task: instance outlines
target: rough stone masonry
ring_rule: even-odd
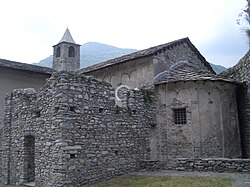
[[[0,183],[9,184],[21,184],[35,181],[35,186],[79,186],[92,183],[138,169],[162,169],[200,170],[225,171],[223,170],[249,172],[249,159],[239,159],[243,156],[249,158],[250,153],[249,96],[249,54],[236,67],[226,79],[214,74],[211,67],[187,38],[179,40],[144,50],[97,65],[98,71],[90,73],[104,80],[109,80],[115,88],[121,84],[134,87],[149,85],[154,88],[148,89],[125,90],[120,89],[119,96],[122,100],[115,100],[115,92],[110,83],[99,81],[91,77],[87,77],[77,73],[66,71],[76,71],[80,66],[80,53],[79,46],[74,41],[67,28],[65,34],[58,44],[54,46],[54,55],[53,66],[55,70],[60,71],[52,75],[38,93],[33,89],[17,89],[8,94],[5,101],[5,110],[4,125],[0,133]],[[215,157],[225,157],[222,162]]]
[[[38,96],[34,89],[18,89],[14,91],[6,97],[5,118],[5,124],[3,128],[3,148],[1,156],[2,166],[1,181],[6,184],[19,184],[35,180],[36,186],[80,186],[88,183],[92,183],[131,171],[139,168],[140,160],[149,159],[149,122],[154,120],[152,111],[145,99],[145,90],[132,90],[124,92],[125,96],[123,102],[123,107],[119,107],[115,106],[115,96],[114,91],[110,84],[106,82],[101,82],[93,78],[80,75],[76,73],[62,72],[54,73],[41,90]]]

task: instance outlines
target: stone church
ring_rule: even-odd
[[[250,144],[249,53],[238,64],[223,75],[216,75],[209,64],[187,37],[172,42],[136,52],[82,69],[80,69],[80,45],[76,44],[67,28],[65,33],[57,45],[53,46],[53,69],[24,64],[0,59],[0,67],[1,75],[0,84],[6,84],[6,89],[1,92],[1,102],[5,102],[4,112],[0,111],[0,115],[4,118],[0,134],[0,182],[4,184],[21,184],[41,186],[80,186],[112,178],[114,176],[141,169],[169,169],[210,171],[225,170],[250,172]],[[8,77],[7,72],[16,72],[14,77]],[[3,103],[0,103],[1,110],[3,110]]]

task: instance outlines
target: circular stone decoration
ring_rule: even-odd
[[[121,85],[117,87],[115,91],[115,97],[118,101],[122,101],[120,100],[124,99],[124,93],[123,95],[124,91],[131,89],[126,85]]]

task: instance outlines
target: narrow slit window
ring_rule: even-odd
[[[174,123],[177,124],[187,124],[186,112],[186,108],[182,108],[180,109],[176,109],[172,110],[174,111]]]

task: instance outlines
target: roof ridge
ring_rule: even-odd
[[[180,43],[185,42],[191,43],[188,37],[184,37],[186,38],[183,38],[176,40],[163,44],[140,50],[129,54],[121,56],[116,58],[101,62],[97,64],[92,65],[85,68],[80,69],[79,71],[83,73],[88,72],[102,68],[104,68],[112,65],[121,63],[134,59],[150,56],[150,55],[155,54],[167,48]],[[204,56],[203,58],[205,59]]]
[[[3,67],[8,68],[21,70],[26,71],[35,72],[39,73],[52,74],[52,73],[54,70],[52,68],[39,66],[38,65],[30,64],[14,61],[9,60],[5,59],[1,59],[0,57],[0,67]]]

